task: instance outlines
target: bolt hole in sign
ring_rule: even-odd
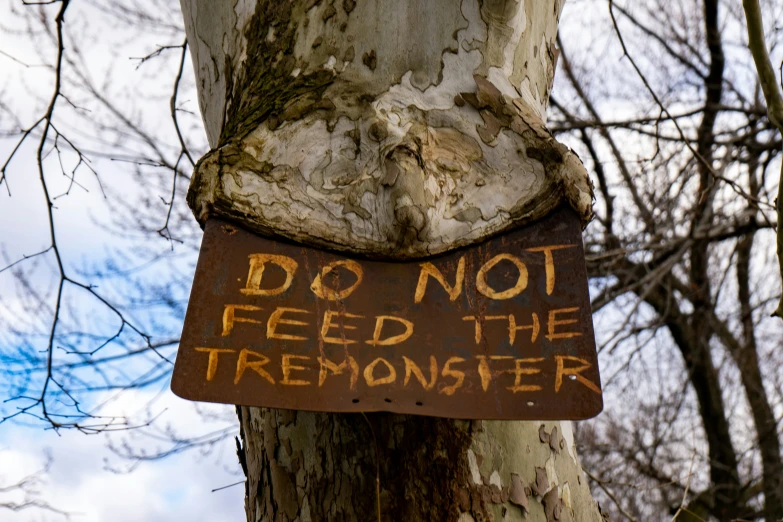
[[[432,258],[407,262],[386,262],[354,258],[286,242],[265,239],[216,218],[207,221],[171,386],[176,395],[192,400],[265,407],[332,412],[386,411],[466,419],[584,419],[597,415],[603,407],[579,219],[569,208],[561,208],[542,220],[476,245]]]

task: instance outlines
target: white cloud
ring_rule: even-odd
[[[53,458],[47,482],[41,489],[41,498],[57,508],[73,513],[72,520],[79,522],[159,522],[175,520],[229,522],[244,520],[243,485],[238,485],[214,493],[210,490],[242,480],[231,437],[224,440],[206,457],[195,451],[175,455],[159,461],[143,463],[130,473],[117,474],[105,468],[105,458],[117,468],[126,464],[108,449],[106,437],[86,435],[70,431],[58,435],[51,431],[17,425],[5,425],[0,433],[0,484],[7,484],[43,467],[47,449]],[[161,400],[170,409],[160,418],[176,429],[178,433],[202,433],[212,428],[189,402],[178,399],[168,391]],[[60,516],[44,512],[21,511],[16,513],[0,510],[0,519],[4,522],[52,521],[64,519]],[[122,399],[128,407],[137,409],[148,401],[149,395],[128,394]],[[234,407],[209,405],[210,412],[231,414]],[[115,412],[124,406],[114,403],[112,408]]]

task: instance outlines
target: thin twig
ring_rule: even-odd
[[[238,485],[244,484],[246,480],[242,480],[235,483],[224,486],[217,488],[211,490],[212,493],[226,489]]]
[[[0,273],[10,269],[19,264],[25,261],[44,254],[52,250],[52,246],[50,246],[43,250],[33,254],[29,255],[23,255],[23,257],[1,269],[0,268]]]
[[[682,142],[694,156],[715,179],[719,179],[725,183],[739,195],[748,200],[752,200],[751,196],[745,192],[743,188],[735,182],[717,173],[713,167],[693,146],[690,139],[686,137],[684,132],[677,120],[672,115],[658,96],[630,54],[628,50],[614,14],[614,0],[608,0],[610,16],[616,33],[625,57],[627,58],[640,79],[655,102],[675,127],[680,137]],[[780,268],[783,272],[783,263]]]
[[[638,522],[638,520],[625,510],[621,503],[613,493],[605,486],[604,482],[596,477],[592,474],[586,469],[584,469],[585,474],[599,486],[614,503],[622,515],[626,517],[629,521],[634,522]]]

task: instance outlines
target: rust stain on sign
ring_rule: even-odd
[[[215,218],[207,222],[172,382],[173,392],[186,399],[244,405],[333,412],[384,411],[470,419],[586,419],[601,412],[602,401],[579,220],[573,211],[564,207],[543,220],[478,245],[429,259],[402,263],[355,259],[307,247],[259,237]]]

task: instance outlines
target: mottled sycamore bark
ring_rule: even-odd
[[[592,188],[580,160],[545,129],[545,112],[557,59],[555,40],[562,1],[468,0],[236,0],[232,2],[181,0],[211,152],[196,166],[188,200],[199,222],[213,216],[233,220],[254,231],[363,256],[396,259],[418,258],[464,246],[545,215],[563,203],[572,206],[585,222],[591,217]],[[242,455],[247,471],[247,520],[370,520],[602,520],[578,464],[569,423],[460,421],[388,414],[346,415],[240,408]]]
[[[376,257],[397,258],[421,257],[470,244],[492,234],[541,217],[565,201],[586,220],[590,217],[592,196],[588,176],[575,154],[554,140],[542,123],[557,54],[555,43],[559,3],[467,0],[307,1],[246,0],[234,3],[182,1],[200,88],[200,100],[212,151],[201,160],[194,175],[189,201],[199,221],[216,215],[235,220],[260,233],[280,235],[309,244]]]
[[[473,521],[502,520],[603,522],[577,460],[570,423],[464,421],[380,413],[343,415],[241,407],[239,411],[248,473],[246,504],[248,521],[311,521],[330,520],[363,521]]]

